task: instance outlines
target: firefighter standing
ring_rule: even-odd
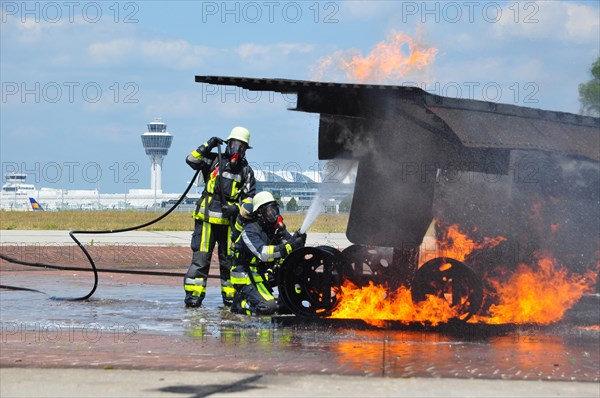
[[[234,264],[231,271],[231,280],[235,289],[235,295],[231,311],[249,315],[271,315],[277,310],[277,302],[272,293],[269,276],[269,271],[294,250],[304,246],[306,239],[306,234],[296,233],[292,235],[285,229],[278,205],[271,193],[264,191],[257,194],[253,200],[253,211],[254,219],[245,225],[235,244],[235,253]]]
[[[195,228],[192,235],[191,248],[193,252],[191,264],[184,278],[185,301],[186,307],[199,307],[205,297],[207,281],[213,249],[217,243],[220,268],[221,290],[224,305],[231,306],[234,294],[234,289],[230,281],[231,255],[232,244],[231,239],[232,232],[231,221],[235,219],[241,204],[250,202],[255,193],[256,183],[253,171],[245,158],[245,152],[250,146],[250,132],[244,127],[234,127],[226,141],[227,146],[224,155],[220,157],[220,147],[218,154],[211,151],[225,142],[219,138],[214,136],[187,156],[186,161],[194,170],[201,170],[205,184],[205,188],[193,214],[195,221]]]

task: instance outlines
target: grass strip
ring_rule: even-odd
[[[47,211],[43,212],[23,211],[0,211],[0,229],[13,230],[104,230],[124,228],[142,224],[160,216],[160,212],[129,211]],[[144,229],[151,231],[191,231],[194,227],[194,220],[189,212],[183,213],[173,213],[164,219]],[[338,233],[346,231],[348,220],[348,214],[321,214],[309,228],[308,232],[321,232]],[[295,213],[283,213],[285,223],[289,231],[294,231],[299,229],[306,215]]]

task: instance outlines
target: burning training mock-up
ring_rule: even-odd
[[[375,297],[374,314],[351,314],[360,317],[436,323],[457,317],[470,322],[547,324],[557,321],[585,292],[597,289],[600,227],[600,118],[475,100],[440,97],[414,87],[220,76],[196,76],[197,83],[235,86],[254,91],[270,91],[297,95],[296,111],[319,113],[319,159],[353,159],[359,162],[346,236],[354,244],[341,252],[328,247],[308,248],[286,260],[289,272],[283,267],[282,292],[292,311],[299,315],[344,317],[342,307],[351,308],[351,299],[358,300],[360,309],[368,308],[365,297]],[[430,250],[423,250],[424,237],[433,220],[436,224],[436,246]],[[361,296],[357,290],[384,288]]]

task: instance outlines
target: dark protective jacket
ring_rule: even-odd
[[[240,206],[240,210],[236,218],[234,225],[231,232],[231,241],[235,243],[242,231],[245,226],[246,225],[256,220],[256,216],[252,212],[253,207],[252,203],[244,201]]]
[[[187,164],[195,170],[201,170],[205,186],[204,190],[193,215],[196,219],[206,221],[213,224],[230,225],[230,219],[222,214],[220,173],[224,181],[222,182],[225,204],[239,206],[242,201],[250,202],[256,191],[256,180],[252,169],[248,164],[245,158],[241,159],[241,164],[234,169],[224,155],[222,159],[224,166],[219,172],[218,154],[212,152],[207,143],[205,143],[189,154],[186,159]]]
[[[274,231],[270,233],[264,231],[257,220],[246,224],[235,243],[235,256],[234,263],[231,274],[231,283],[234,285],[247,285],[254,284],[258,285],[266,280],[262,276],[278,262],[286,257],[293,250],[291,244],[287,243],[292,237],[290,233],[286,230],[276,236]]]
[[[288,242],[292,237],[290,233],[286,230],[280,235],[276,236],[274,232],[270,233],[265,232],[261,227],[258,221],[253,221],[246,225],[235,243],[235,266],[259,266],[263,264],[270,267],[274,263],[286,257],[292,251],[292,247]]]

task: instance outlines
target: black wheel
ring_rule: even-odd
[[[483,300],[483,291],[482,282],[473,269],[464,263],[454,259],[439,257],[431,260],[422,265],[418,270],[413,281],[411,292],[413,301],[417,302],[425,300],[427,295],[433,295],[445,299],[457,310],[460,319],[466,320],[478,312],[481,307]]]
[[[368,285],[368,281],[372,281],[376,284],[381,284],[385,283],[391,268],[393,253],[393,249],[382,247],[373,247],[361,245],[351,245],[344,249],[342,253],[349,265],[351,273],[348,277],[350,281],[360,287]]]
[[[326,317],[332,313],[339,301],[340,287],[349,268],[340,252],[334,248],[325,246],[307,247],[298,249],[288,255],[282,264],[278,277],[278,285],[279,293],[283,301],[295,315]]]

